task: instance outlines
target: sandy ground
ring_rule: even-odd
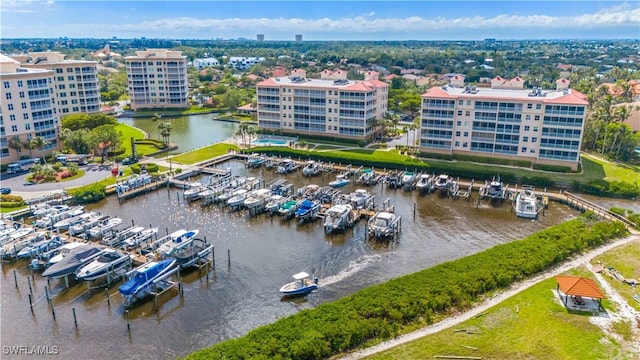
[[[535,277],[514,285],[509,289],[485,300],[473,308],[463,313],[449,317],[437,323],[384,342],[372,347],[356,351],[346,355],[341,359],[359,359],[440,331],[457,325],[485,311],[507,299],[550,277],[558,275],[580,265],[587,265],[588,269],[592,268],[588,264],[590,260],[614,248],[631,242],[640,240],[640,235],[636,234],[593,250]],[[609,319],[593,320],[606,331],[616,319],[626,319],[635,324],[638,313],[628,305],[620,295],[604,282],[600,274],[595,274],[610,300],[618,306],[619,311],[610,315]],[[640,337],[637,329],[634,330],[635,338],[630,350],[640,355]]]

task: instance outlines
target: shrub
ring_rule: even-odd
[[[64,166],[59,162],[57,162],[52,165],[52,169],[56,171],[59,171],[62,166]]]
[[[174,170],[175,174],[178,174],[182,172],[182,169],[181,168],[177,168],[175,169]]]
[[[575,190],[592,195],[633,199],[640,197],[640,189],[636,184],[617,181],[608,182],[604,180],[593,180],[586,183],[582,183],[578,181],[574,181],[572,185]]]
[[[10,202],[23,203],[23,199],[21,196],[13,195],[8,195],[0,194],[0,201],[3,202]]]
[[[106,196],[106,186],[97,184],[86,187],[83,187],[79,189],[70,191],[69,195],[73,196],[75,200],[78,204],[85,204],[97,202],[105,198]]]
[[[25,206],[24,202],[8,202],[0,201],[0,208],[16,208]]]
[[[148,173],[157,173],[159,170],[159,168],[157,164],[150,163],[148,164],[144,164],[146,165],[146,169]]]
[[[138,164],[133,164],[132,166],[131,164],[131,169],[132,173],[136,174],[140,174],[141,172],[141,166]]]
[[[540,164],[535,164],[534,163],[533,168],[537,170],[548,171],[553,172],[568,173],[573,172],[571,168],[567,166],[552,165]]]

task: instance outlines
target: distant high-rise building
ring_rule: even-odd
[[[65,60],[65,55],[59,52],[36,52],[30,53],[30,60],[27,62],[22,62],[20,67],[27,68],[52,70],[56,73],[53,79],[57,95],[56,105],[60,116],[81,113],[98,113],[101,111],[100,104],[101,101],[98,80],[97,62],[85,60]]]
[[[299,42],[302,41],[303,41],[303,36],[301,34],[297,34],[296,36],[295,34],[295,41]]]
[[[264,34],[257,34],[257,41],[261,42],[265,40],[265,38]]]
[[[187,58],[181,52],[164,49],[149,49],[142,51],[136,51],[136,55],[124,57],[128,76],[128,86],[131,103],[132,110],[152,108],[188,108]]]
[[[3,164],[19,159],[23,155],[28,154],[25,149],[24,144],[37,137],[45,139],[45,146],[41,149],[34,150],[33,155],[38,156],[49,155],[52,151],[59,148],[58,135],[60,127],[60,113],[56,105],[56,94],[54,78],[57,74],[54,70],[30,68],[25,68],[17,61],[4,55],[0,54],[0,78],[2,78],[2,100],[0,104],[0,158]]]

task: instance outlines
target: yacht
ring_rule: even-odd
[[[342,231],[352,226],[354,220],[354,216],[351,205],[345,204],[339,204],[331,206],[325,213],[325,219],[324,226],[326,235],[327,234],[338,231]]]
[[[368,190],[364,189],[357,189],[352,193],[350,194],[349,199],[350,203],[353,208],[357,210],[364,209],[368,209],[372,208],[374,204],[375,195],[371,194]]]
[[[249,195],[249,191],[246,189],[239,189],[235,191],[234,192],[231,197],[227,200],[227,205],[233,208],[237,208],[241,206]]]
[[[131,266],[132,260],[130,255],[116,250],[108,249],[102,252],[99,256],[95,257],[92,261],[85,264],[78,268],[75,272],[76,278],[79,280],[92,281],[103,277],[114,276],[121,270]]]
[[[524,186],[521,190],[516,196],[514,203],[515,213],[516,211],[516,216],[524,218],[535,219],[538,215],[539,211],[541,211],[541,207],[539,203],[533,186]]]
[[[188,231],[184,230],[178,235],[174,233],[175,236],[171,237],[170,240],[164,243],[158,248],[157,252],[162,256],[172,256],[173,252],[177,249],[188,245],[196,237],[200,230],[192,230]]]
[[[243,204],[245,208],[250,209],[261,207],[265,205],[272,195],[271,189],[259,189],[251,192],[245,199]]]
[[[438,177],[435,181],[434,185],[435,189],[440,190],[447,190],[451,187],[452,181],[451,177],[450,176],[445,174],[442,174],[438,176]]]
[[[370,236],[381,239],[388,238],[392,237],[396,235],[399,229],[400,217],[390,212],[379,212],[369,221],[368,230]]]
[[[122,218],[112,217],[97,226],[92,228],[88,230],[88,235],[93,238],[97,238],[105,236],[109,232],[113,230],[122,223]]]

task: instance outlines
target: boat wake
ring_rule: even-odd
[[[380,255],[376,254],[374,255],[365,255],[358,259],[351,261],[350,262],[348,267],[337,274],[326,277],[321,277],[319,283],[319,287],[331,285],[343,280],[351,276],[372,264],[383,257]]]

